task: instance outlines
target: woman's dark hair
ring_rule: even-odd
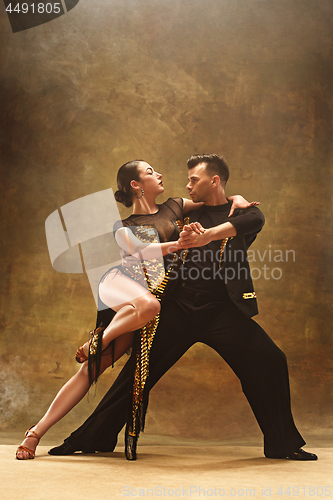
[[[118,171],[117,178],[117,183],[118,189],[114,194],[116,201],[121,203],[127,207],[131,207],[133,205],[132,198],[132,193],[130,183],[133,180],[138,181],[140,180],[140,176],[138,168],[139,163],[144,160],[135,160],[126,163],[120,167]]]

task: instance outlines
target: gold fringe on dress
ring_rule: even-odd
[[[140,432],[144,430],[146,412],[148,403],[148,395],[145,389],[146,383],[149,373],[149,356],[153,341],[159,322],[160,314],[158,314],[140,330],[140,339],[135,356],[135,363],[130,414],[126,428],[125,437],[125,455],[128,460],[136,460],[136,452],[137,442]],[[179,253],[175,252],[172,262],[161,283],[153,290],[147,269],[143,264],[143,269],[148,287],[150,292],[161,302],[166,292],[170,274],[174,268],[175,264],[179,262]],[[184,224],[188,224],[190,218],[186,217],[184,221],[176,221],[180,232]]]

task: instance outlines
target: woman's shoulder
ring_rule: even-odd
[[[175,213],[176,213],[177,217],[182,217],[183,209],[183,198],[177,197],[173,198],[168,198],[161,206],[161,207],[165,207],[171,210]]]

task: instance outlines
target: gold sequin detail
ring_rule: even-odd
[[[222,264],[222,258],[224,250],[229,239],[230,238],[226,238],[222,240],[220,249],[219,262],[219,269],[221,268]]]
[[[249,299],[256,298],[256,292],[250,292],[246,293],[243,293],[243,299]]]
[[[134,235],[141,241],[147,243],[154,243],[159,242],[156,229],[152,226],[147,225],[143,226],[136,226],[135,228]]]
[[[189,217],[186,217],[182,220],[177,220],[176,222],[180,232],[183,230],[184,225],[188,225],[189,223]],[[182,263],[185,264],[186,258],[188,254],[189,250],[188,249],[184,249],[182,252]]]
[[[139,407],[143,400],[143,393],[146,381],[149,374],[149,354],[159,321],[159,314],[158,314],[140,330],[140,348],[136,355],[136,363],[134,375],[133,388],[132,411],[132,424],[129,429],[129,435],[136,436],[140,430],[140,420],[138,423]]]
[[[132,421],[129,425],[128,434],[134,437],[138,435],[141,429],[140,414],[140,408],[143,402],[143,395],[144,389],[149,372],[149,356],[153,341],[159,322],[160,314],[157,314],[154,318],[145,325],[140,331],[140,347],[136,355],[136,361],[133,384],[132,407]],[[160,301],[161,301],[165,293],[171,271],[173,270],[174,266],[179,260],[179,254],[175,251],[173,260],[167,272],[164,272],[164,278],[157,284],[151,280],[151,269],[149,268],[149,275],[146,265],[142,266],[148,287],[149,291]],[[179,228],[181,226],[177,223],[181,221],[176,221]],[[151,260],[148,265],[151,266]]]
[[[97,349],[99,338],[99,334],[101,330],[105,330],[103,328],[99,327],[95,329],[91,331],[90,330],[91,340],[89,344],[89,351],[90,355],[95,355],[97,351]]]
[[[156,288],[163,280],[165,275],[165,271],[163,258],[161,253],[161,259],[156,259],[142,260],[141,264],[135,264],[131,265],[128,269],[129,273],[134,275],[134,279],[138,280],[142,274],[142,269],[150,270],[145,272],[146,279],[148,278],[151,284],[152,288]],[[158,235],[156,229],[152,226],[137,226],[135,229],[134,234],[139,240],[145,243],[159,243]]]

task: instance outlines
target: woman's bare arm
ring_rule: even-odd
[[[256,206],[261,203],[256,201],[248,202],[243,196],[239,195],[233,195],[226,198],[231,201],[232,201],[232,205],[229,214],[229,218],[233,214],[236,209],[243,209],[247,208],[251,206]],[[196,203],[189,199],[183,198],[183,213],[184,215],[201,207],[205,203],[201,202]]]
[[[160,243],[147,243],[143,242],[135,236],[132,232],[130,228],[126,227],[122,227],[116,231],[115,238],[119,246],[123,250],[129,255],[137,256],[139,259],[139,253],[141,253],[143,258],[148,260],[151,259],[158,258],[164,255],[174,252],[180,248],[180,247],[177,241],[173,241]]]

